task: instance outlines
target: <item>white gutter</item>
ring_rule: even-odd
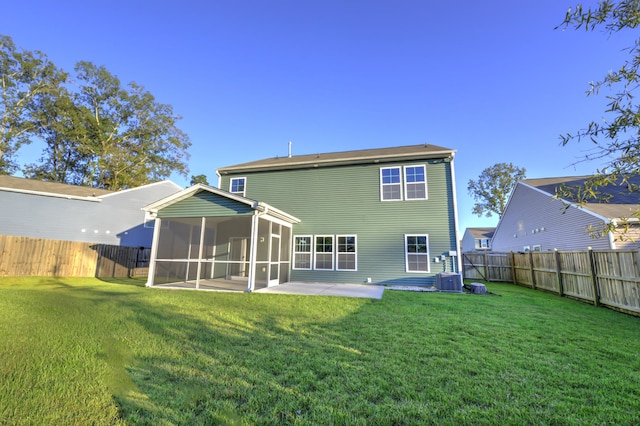
[[[68,199],[86,201],[97,202],[101,202],[102,200],[95,196],[85,196],[69,195],[54,193],[38,191],[31,190],[10,188],[2,187],[0,191],[28,194],[31,195],[44,196],[48,197]]]

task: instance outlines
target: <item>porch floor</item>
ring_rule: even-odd
[[[248,285],[246,281],[237,280],[215,279],[200,279],[198,290],[221,291],[240,292],[247,291]],[[167,283],[165,284],[154,285],[153,288],[176,289],[187,289],[196,290],[196,280],[191,280],[193,281]],[[263,288],[257,285],[256,285],[256,289]]]
[[[254,292],[263,293],[332,296],[351,297],[381,299],[384,291],[384,287],[379,285],[372,285],[341,283],[297,282],[290,282],[270,287],[263,286],[259,287],[257,286]],[[247,290],[247,283],[240,281],[219,279],[221,280],[200,280],[199,290],[212,291],[243,292]],[[195,281],[189,281],[154,285],[153,288],[174,289],[185,289],[196,290]]]

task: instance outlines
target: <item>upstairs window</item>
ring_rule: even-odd
[[[405,182],[405,192],[406,200],[422,200],[427,199],[426,182],[426,170],[424,165],[419,166],[407,166],[404,168]]]
[[[380,168],[381,194],[381,201],[398,200],[402,200],[401,167],[392,167],[388,168]]]
[[[242,177],[243,178],[232,178],[230,181],[230,187],[229,192],[233,193],[238,195],[245,196],[246,182],[246,178]]]

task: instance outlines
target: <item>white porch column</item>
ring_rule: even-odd
[[[248,291],[251,292],[255,289],[255,276],[257,252],[258,236],[258,232],[259,216],[257,210],[252,217],[251,227],[250,246],[250,250],[248,282]]]
[[[150,287],[154,285],[154,280],[156,265],[157,252],[159,237],[161,226],[161,218],[155,218],[154,225],[152,243],[149,268],[147,281],[144,286]]]
[[[205,222],[206,218],[202,216],[201,221],[201,225],[200,240],[197,265],[196,285],[196,289],[199,289],[199,285],[201,272],[201,266],[203,250],[204,243],[205,229]]]

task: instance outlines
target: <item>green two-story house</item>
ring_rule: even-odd
[[[454,173],[454,150],[433,145],[411,146],[270,158],[222,168],[217,171],[219,178],[218,187],[196,185],[144,208],[156,222],[148,285],[175,284],[199,288],[255,289],[287,282],[318,282],[411,285],[434,285],[436,273],[459,271],[456,199]]]

